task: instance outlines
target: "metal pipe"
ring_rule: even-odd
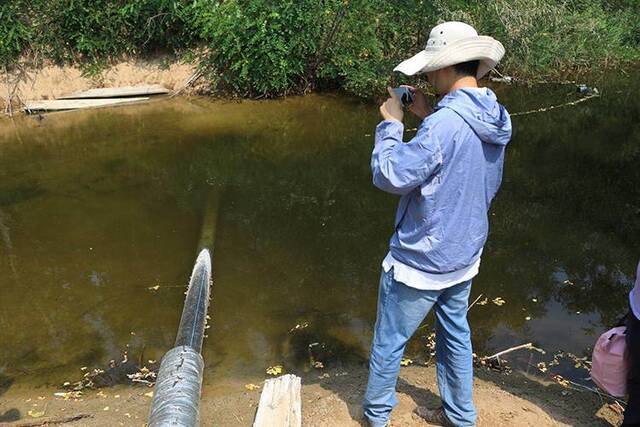
[[[175,347],[182,346],[188,346],[200,353],[202,348],[206,323],[206,319],[209,302],[211,275],[211,261],[208,249],[203,249],[200,253],[196,261],[191,277],[175,342]]]
[[[191,427],[197,426],[199,422],[199,405],[204,364],[201,353],[210,295],[211,271],[211,259],[208,249],[203,249],[196,260],[189,284],[174,348],[168,351],[162,359],[148,421],[150,427],[178,426]]]
[[[169,350],[163,358],[156,382],[154,396],[149,416],[148,425],[156,427],[165,426],[175,426],[194,427],[199,425],[199,405],[204,362],[202,356],[189,346],[180,346]]]

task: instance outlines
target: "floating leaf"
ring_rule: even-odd
[[[152,291],[156,291],[159,290],[160,286],[161,285],[157,285],[149,287],[147,289]]]
[[[79,391],[72,391],[70,392],[58,392],[54,393],[54,396],[63,398],[65,400],[73,399],[77,399],[81,397],[83,392]]]
[[[276,376],[282,373],[283,371],[283,367],[280,365],[277,365],[267,368],[266,373],[273,376]]]
[[[309,327],[309,323],[308,322],[304,322],[300,324],[296,324],[295,327],[291,328],[289,331],[289,333],[291,333],[297,330],[305,329],[305,328]]]
[[[506,301],[500,297],[496,297],[496,298],[492,300],[493,303],[498,306],[502,306]]]
[[[401,362],[400,363],[401,366],[408,366],[414,363],[413,362],[411,359],[407,358],[402,358]]]
[[[435,351],[436,343],[436,339],[435,341],[436,336],[433,332],[427,336],[427,339],[426,346],[431,352]]]
[[[552,379],[559,384],[564,387],[569,387],[570,383],[569,381],[565,379],[560,375],[554,375],[553,374]]]
[[[45,411],[29,410],[28,413],[28,415],[34,418],[38,418],[43,416],[45,415]]]
[[[246,384],[245,387],[247,390],[252,391],[259,389],[260,389],[260,386],[255,384],[249,383],[250,384]]]

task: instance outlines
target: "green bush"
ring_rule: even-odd
[[[282,95],[292,91],[299,91],[303,89],[309,61],[317,50],[317,43],[320,37],[318,22],[321,17],[320,1],[314,0],[273,0],[255,1],[229,0],[219,4],[213,1],[202,1],[197,3],[200,36],[208,42],[210,54],[204,61],[213,71],[213,82],[216,88],[246,96]]]
[[[328,47],[328,51],[319,70],[319,77],[329,81],[337,79],[342,87],[349,92],[362,96],[369,96],[384,89],[389,82],[392,70],[398,63],[422,49],[426,43],[429,29],[437,23],[436,11],[431,2],[410,0],[382,1],[352,0],[347,4],[340,2],[345,12],[339,30]],[[332,14],[341,13],[339,9]]]
[[[198,41],[190,24],[194,18],[191,13],[194,2],[185,0],[178,1],[168,0],[135,0],[125,1],[103,0],[38,0],[26,1],[18,0],[2,7],[13,14],[13,22],[18,23],[17,28],[23,23],[30,31],[22,32],[22,38],[29,37],[30,44],[22,43],[18,52],[12,52],[14,60],[19,53],[33,53],[60,63],[75,63],[92,66],[107,62],[122,55],[140,55],[151,54],[159,51],[170,52],[189,47]],[[12,33],[12,28],[0,27],[0,41]]]
[[[23,19],[21,13],[23,5],[19,2],[6,2],[0,6],[0,61],[3,67],[10,67],[27,47],[31,35],[31,31],[28,25]]]
[[[507,53],[501,65],[503,72],[522,77],[555,77],[575,71],[601,71],[604,67],[640,59],[640,2],[635,0],[264,0],[5,0],[0,6],[0,61],[10,68],[22,56],[78,64],[88,69],[95,69],[122,56],[147,56],[162,53],[201,52],[199,59],[214,92],[249,97],[271,97],[321,88],[341,88],[360,97],[380,93],[393,77],[391,70],[400,61],[424,47],[430,27],[445,20],[460,20],[472,24],[482,33],[493,35],[505,45]]]

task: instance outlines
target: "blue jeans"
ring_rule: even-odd
[[[363,403],[364,413],[373,427],[386,425],[392,410],[398,403],[395,390],[400,368],[400,363],[406,344],[431,309],[435,307],[436,325],[436,359],[438,386],[445,414],[457,426],[474,426],[476,421],[476,413],[472,398],[473,368],[472,350],[469,327],[466,316],[471,285],[471,281],[464,282],[442,290],[421,290],[412,288],[394,280],[392,268],[389,272],[383,272],[381,277],[376,321],[370,359],[368,383]]]

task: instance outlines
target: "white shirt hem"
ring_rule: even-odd
[[[386,273],[392,268],[394,269],[394,280],[414,288],[424,290],[441,290],[466,281],[470,280],[478,274],[481,260],[480,258],[469,266],[453,272],[439,274],[429,273],[409,266],[395,259],[389,251],[381,264]]]

